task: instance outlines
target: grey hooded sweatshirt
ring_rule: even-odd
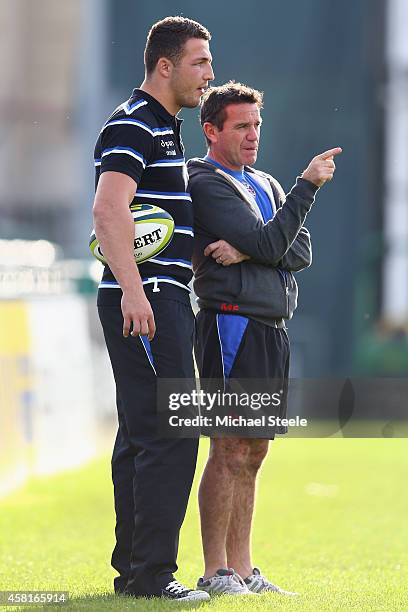
[[[290,319],[297,305],[298,288],[293,273],[310,266],[312,259],[310,234],[303,224],[312,205],[318,187],[309,181],[299,177],[287,197],[278,182],[272,176],[249,167],[244,167],[270,196],[274,217],[266,223],[260,218],[258,209],[252,197],[239,181],[213,164],[199,158],[194,158],[187,163],[190,180],[189,186],[194,208],[194,229],[195,235],[193,256],[194,286],[200,309],[206,308],[221,312],[232,312],[272,325],[280,318]],[[251,258],[240,263],[224,267],[210,257],[203,256],[206,245],[221,239],[225,240]]]

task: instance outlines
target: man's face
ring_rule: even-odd
[[[208,82],[214,79],[214,74],[211,66],[212,58],[209,48],[209,43],[205,40],[196,38],[192,38],[185,43],[183,56],[180,60],[173,68],[170,84],[174,94],[176,102],[180,107],[195,108],[199,103],[202,95],[208,86]]]
[[[241,104],[231,104],[225,107],[226,117],[221,131],[214,125],[213,141],[210,148],[210,152],[216,155],[217,161],[234,170],[241,170],[244,165],[252,165],[256,162],[260,136],[260,128],[262,121],[259,108],[256,103],[243,103]]]

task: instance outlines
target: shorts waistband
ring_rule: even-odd
[[[190,303],[190,288],[172,278],[151,277],[146,279],[142,278],[144,290],[149,301],[165,299],[176,300],[189,305]],[[98,306],[116,306],[121,304],[122,292],[120,285],[115,281],[102,281],[99,286],[98,291],[97,302]]]
[[[266,320],[261,320],[258,318],[246,313],[245,314],[230,312],[226,312],[215,308],[201,307],[199,310],[200,313],[211,313],[214,315],[222,314],[223,315],[232,316],[230,317],[239,316],[244,317],[248,319],[276,329],[287,329],[286,324],[286,319],[282,318],[275,318],[277,319],[269,318],[264,319]]]
[[[178,281],[173,278],[168,276],[163,276],[161,275],[152,277],[142,278],[142,285],[153,285],[153,292],[160,292],[160,288],[159,286],[161,283],[170,284],[178,287],[183,289],[190,293],[191,289],[186,285]],[[117,281],[102,280],[99,284],[98,289],[122,289]]]

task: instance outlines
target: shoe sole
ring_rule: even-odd
[[[205,591],[211,598],[216,597],[224,596],[224,595],[228,596],[237,597],[242,597],[255,595],[259,595],[260,593],[255,592],[251,591],[241,593],[224,591],[225,592],[221,592],[217,591],[218,592]]]
[[[203,592],[206,596],[201,595],[197,596],[188,596],[181,598],[174,598],[163,596],[160,599],[165,600],[172,603],[188,603],[190,604],[199,603],[210,600],[210,596],[207,592]]]
[[[289,592],[282,590],[278,591],[274,591],[270,589],[263,589],[265,590],[257,591],[251,591],[252,593],[257,594],[273,593],[274,594],[289,597],[299,597],[300,595],[299,593],[293,592]]]

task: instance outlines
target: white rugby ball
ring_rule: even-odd
[[[174,221],[171,215],[156,205],[146,204],[139,205],[132,205],[130,208],[134,221],[135,232],[134,245],[134,256],[137,263],[142,263],[162,252],[169,245],[174,233]],[[104,264],[107,264],[95,234],[95,230],[93,230],[90,239],[89,245],[92,255]]]

